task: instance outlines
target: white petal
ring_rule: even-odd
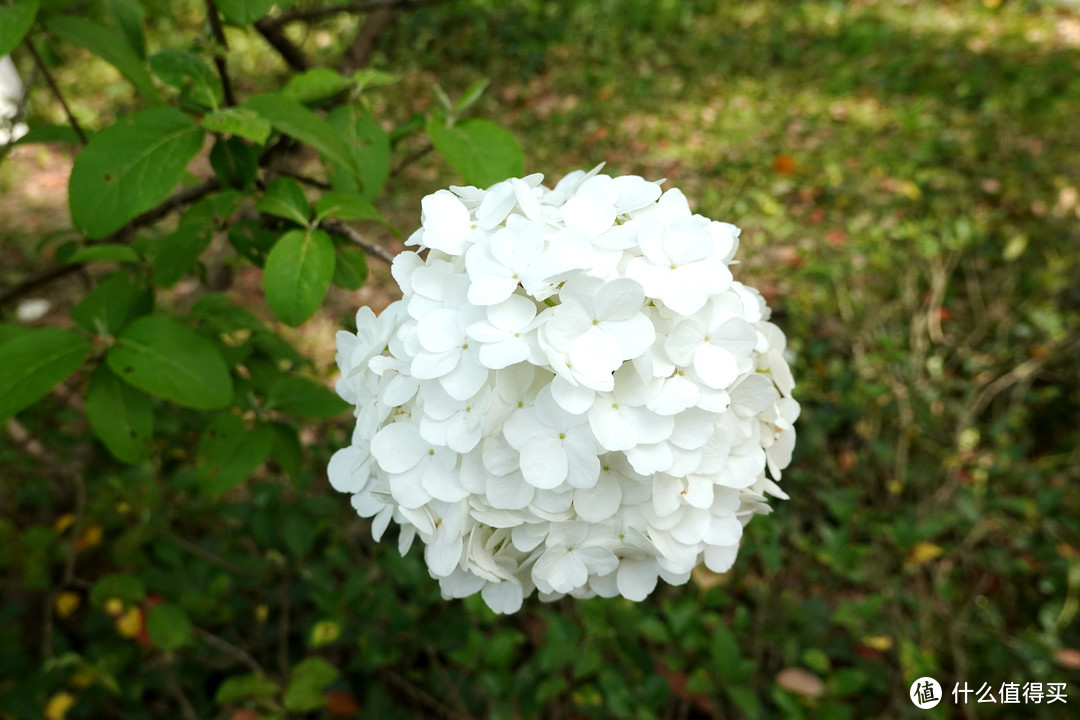
[[[555,488],[566,479],[568,471],[567,457],[560,440],[546,436],[534,436],[520,450],[520,467],[525,480],[536,488],[547,489]]]
[[[339,492],[357,493],[364,489],[369,480],[371,472],[371,457],[366,448],[362,450],[351,446],[336,451],[329,462],[328,469],[328,479],[333,488]]]
[[[624,558],[620,564],[617,576],[618,589],[622,596],[632,601],[639,602],[644,600],[655,588],[657,584],[658,569],[655,559],[650,557],[641,559],[629,558]]]
[[[726,349],[710,344],[702,344],[694,354],[693,363],[694,370],[709,387],[716,389],[722,389],[728,387],[738,376],[738,366],[736,361]]]
[[[378,431],[371,442],[371,451],[382,469],[388,473],[402,473],[415,467],[428,449],[427,444],[421,439],[417,426],[407,422],[391,424]]]
[[[486,497],[489,503],[496,509],[515,510],[527,507],[532,500],[536,489],[526,482],[520,473],[515,472],[507,476],[488,476],[486,484]]]
[[[425,560],[430,571],[437,577],[445,577],[451,574],[459,565],[462,553],[463,541],[460,536],[448,543],[436,543],[428,544],[425,548]]]
[[[508,182],[501,182],[489,187],[477,211],[477,218],[479,226],[486,230],[491,230],[504,221],[517,202],[513,185]]]
[[[488,582],[481,591],[481,596],[490,609],[497,614],[510,614],[518,612],[522,608],[524,593],[521,585],[516,582],[505,581],[497,583]]]
[[[487,368],[496,370],[505,368],[526,360],[530,354],[530,348],[528,344],[518,338],[510,337],[500,342],[484,344],[479,350],[478,355],[481,364]]]
[[[584,414],[592,405],[597,394],[592,390],[583,386],[573,384],[562,376],[556,376],[551,382],[550,386],[551,396],[560,407],[567,412],[576,415]]]
[[[464,341],[464,333],[459,326],[459,315],[456,311],[447,309],[440,309],[426,315],[418,321],[416,326],[417,338],[424,349],[432,353],[441,353],[462,345]]]
[[[573,196],[563,206],[562,211],[563,219],[567,227],[580,230],[590,235],[597,235],[611,227],[614,223],[616,215],[615,210],[610,201],[602,195],[594,193]]]
[[[612,402],[604,397],[600,397],[588,412],[589,423],[598,443],[607,451],[618,451],[627,450],[635,446],[638,440],[638,434],[636,428],[619,412],[617,403]]]
[[[623,494],[620,484],[609,475],[602,473],[598,478],[596,484],[591,488],[575,490],[574,495],[573,506],[579,517],[583,521],[595,523],[603,521],[615,514],[619,509]]]
[[[739,548],[738,544],[723,546],[711,545],[706,547],[704,555],[705,563],[709,570],[716,573],[725,573],[729,571],[733,565],[737,556]]]

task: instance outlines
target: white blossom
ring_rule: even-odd
[[[610,177],[598,169],[573,172],[549,190],[539,175],[510,179],[487,188],[455,187],[428,195],[421,204],[421,227],[406,241],[419,251],[400,253],[391,270],[404,295],[377,317],[365,307],[356,314],[357,332],[338,332],[339,394],[357,409],[352,444],[333,454],[328,479],[371,524],[376,540],[395,522],[402,553],[419,536],[428,568],[447,599],[479,594],[496,613],[516,612],[535,590],[544,601],[564,596],[646,598],[661,580],[682,585],[698,563],[724,573],[735,563],[744,525],[755,515],[769,513],[768,497],[787,498],[778,483],[791,460],[799,411],[785,338],[759,292],[733,279],[730,269],[740,242],[738,227],[693,214],[683,193],[636,176]]]

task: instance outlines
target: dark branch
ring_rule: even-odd
[[[342,72],[348,74],[367,66],[377,46],[379,38],[393,23],[398,11],[396,7],[386,7],[372,11],[367,14],[352,43],[347,50],[341,66]]]
[[[198,185],[186,188],[176,193],[160,205],[135,218],[122,228],[99,242],[114,242],[124,239],[132,230],[154,224],[175,210],[193,203],[221,188],[220,182],[216,176]],[[0,307],[20,298],[49,283],[77,272],[85,266],[81,262],[51,268],[0,293]]]
[[[433,144],[427,143],[422,147],[411,153],[400,161],[400,163],[393,168],[390,173],[390,177],[395,177],[405,170],[409,166],[418,160],[430,153],[434,148]]]
[[[333,220],[326,220],[322,222],[322,227],[328,231],[346,238],[363,249],[370,255],[377,257],[390,265],[396,256],[387,249],[375,243],[351,227],[339,221]]]
[[[309,69],[310,64],[306,57],[300,49],[286,37],[281,29],[281,23],[275,23],[265,17],[255,22],[254,27],[279,54],[291,69],[300,72]]]
[[[207,15],[216,46],[214,50],[214,61],[222,83],[225,105],[232,106],[237,105],[230,77],[227,68],[226,54],[228,50],[228,43],[222,25],[218,9],[214,0],[206,0]]]
[[[25,45],[31,55],[54,95],[59,102],[67,117],[69,122],[83,145],[87,144],[88,138],[78,122],[75,118],[60,89],[31,41],[27,38]]]
[[[276,17],[267,19],[267,24],[276,27],[297,21],[313,21],[344,13],[364,13],[387,8],[393,8],[408,9],[437,4],[448,0],[364,0],[359,2],[321,7],[298,9],[282,13]]]

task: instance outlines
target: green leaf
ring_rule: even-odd
[[[116,335],[134,318],[148,313],[152,310],[153,302],[151,294],[132,280],[126,271],[119,271],[103,279],[70,313],[73,320],[86,331],[100,335]]]
[[[327,121],[293,99],[275,94],[264,94],[249,99],[244,105],[254,110],[267,120],[279,131],[311,146],[317,150],[333,163],[337,163],[354,175],[359,176],[361,171],[347,144]]]
[[[204,129],[213,132],[230,134],[250,140],[255,143],[261,145],[266,142],[272,131],[271,123],[252,110],[241,107],[231,107],[214,112],[205,116],[202,122]]]
[[[356,290],[362,287],[368,276],[368,268],[364,251],[360,247],[346,246],[339,247],[333,278],[333,283],[342,288],[350,290]]]
[[[217,409],[230,405],[234,389],[227,365],[219,352],[209,340],[175,321],[159,316],[148,316],[136,320],[123,331],[106,357],[109,367],[125,382],[140,390],[183,406],[199,409]]]
[[[455,106],[454,111],[455,115],[460,117],[480,99],[490,83],[490,79],[484,78],[472,83],[466,90]]]
[[[0,56],[8,55],[17,47],[33,24],[39,8],[38,0],[15,0],[14,3],[0,5]]]
[[[15,145],[45,143],[79,144],[81,140],[74,128],[68,125],[42,125],[30,128],[29,131],[11,144]]]
[[[249,25],[264,16],[274,4],[274,0],[217,0],[216,4],[224,17],[230,22],[237,25]]]
[[[327,117],[328,122],[334,127],[350,149],[359,168],[359,176],[354,176],[343,170],[331,173],[331,183],[336,191],[357,195],[370,202],[375,198],[389,177],[391,161],[391,138],[374,117],[370,109],[353,104],[336,107]]]
[[[73,16],[57,16],[50,19],[46,24],[51,32],[62,39],[85,48],[111,64],[128,78],[148,103],[152,105],[160,105],[162,101],[139,54],[129,43],[123,33],[119,30]]]
[[[302,661],[292,668],[291,679],[284,696],[283,702],[286,709],[293,712],[311,712],[322,708],[325,704],[324,689],[340,675],[339,670],[322,658],[314,657]]]
[[[193,223],[182,223],[174,232],[156,241],[156,251],[152,260],[155,284],[161,287],[171,287],[187,273],[209,245],[212,239],[211,226]]]
[[[180,607],[170,603],[162,603],[150,608],[147,613],[146,626],[147,632],[155,645],[164,651],[175,650],[189,643],[191,637],[191,624],[186,614]]]
[[[138,252],[130,246],[113,243],[101,243],[81,248],[67,258],[67,263],[83,263],[99,261],[108,261],[138,263],[140,259]]]
[[[469,119],[448,128],[442,116],[437,115],[428,123],[427,131],[436,149],[447,161],[453,169],[462,175],[467,183],[483,188],[511,177],[519,177],[524,174],[524,157],[522,149],[512,134],[489,120]]]
[[[355,81],[329,68],[316,68],[293,76],[281,91],[281,95],[289,97],[302,103],[312,103],[316,104],[334,97],[343,91],[355,85]]]
[[[266,254],[270,251],[279,236],[272,231],[265,228],[261,222],[255,219],[242,219],[230,226],[227,235],[229,243],[242,256],[251,262],[261,267],[264,263]]]
[[[276,180],[267,187],[263,196],[256,204],[256,209],[261,212],[285,219],[305,227],[309,225],[310,206],[300,183],[292,178],[284,177]]]
[[[17,337],[31,331],[22,326],[10,323],[0,323],[0,346],[4,345]]]
[[[316,206],[316,218],[320,221],[326,217],[332,217],[344,220],[372,220],[380,222],[385,222],[384,218],[371,202],[359,196],[345,193],[327,193],[321,197]]]
[[[91,350],[91,343],[78,332],[56,328],[43,328],[22,333],[0,346],[0,406],[0,421],[6,420],[42,398],[56,385],[66,379],[82,365]]]
[[[299,476],[302,464],[302,449],[295,427],[282,423],[271,423],[270,427],[274,434],[274,441],[271,456],[283,470],[291,477],[295,479]]]
[[[307,553],[314,543],[317,533],[316,529],[311,517],[295,512],[287,513],[283,521],[282,532],[282,538],[288,550],[296,557],[301,557]]]
[[[177,89],[187,91],[195,102],[208,107],[215,108],[223,102],[223,92],[215,72],[196,54],[178,49],[167,49],[153,55],[150,59],[151,70],[165,83]]]
[[[146,595],[145,584],[141,578],[134,575],[122,573],[115,573],[102,576],[95,584],[90,594],[90,600],[95,605],[102,606],[108,599],[117,598],[128,603],[135,603],[141,601]]]
[[[215,143],[210,154],[210,162],[216,174],[224,186],[245,190],[253,188],[257,180],[258,160],[254,152],[249,145],[239,138],[235,137],[219,138]]]
[[[87,391],[85,405],[88,420],[95,433],[109,451],[120,461],[131,464],[139,463],[148,458],[152,450],[153,430],[153,404],[149,396],[121,382],[103,363],[97,369],[91,377]]]
[[[216,494],[227,492],[244,481],[269,457],[273,442],[273,431],[267,426],[259,423],[253,431],[248,429],[240,418],[224,411],[216,417],[204,431],[198,450],[197,467],[200,486],[205,492]]]
[[[146,57],[145,39],[143,29],[145,18],[145,11],[138,0],[107,0],[106,4],[112,21],[121,31],[129,44],[142,59]]]
[[[368,68],[364,68],[353,73],[352,80],[357,84],[358,88],[362,90],[368,87],[374,87],[383,86],[396,83],[400,81],[400,76],[375,69]]]
[[[286,413],[309,418],[332,418],[347,410],[349,406],[334,392],[319,384],[298,376],[283,376],[273,386],[268,395],[268,401],[273,408]]]
[[[164,201],[182,177],[188,162],[202,147],[203,131],[186,115],[172,108],[155,108],[134,113],[121,119],[95,136],[76,158],[69,183],[70,206],[73,223],[77,229],[92,238],[102,238],[117,230],[130,220]]]
[[[252,673],[247,675],[235,676],[226,679],[219,687],[215,695],[215,701],[220,704],[234,703],[239,700],[251,699],[272,698],[280,692],[280,687],[277,683],[262,675]]]
[[[304,231],[294,230],[283,235],[272,248],[266,260],[264,275],[264,288],[267,302],[277,317],[290,326],[297,326],[309,318],[317,310],[326,294],[333,276],[335,263],[334,246],[329,236],[321,230]]]

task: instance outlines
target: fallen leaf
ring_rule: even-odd
[[[821,679],[812,673],[802,668],[793,667],[781,670],[777,675],[775,681],[782,688],[796,694],[808,697],[818,697],[824,692],[824,684]]]
[[[93,524],[86,528],[75,544],[75,551],[79,552],[93,548],[101,544],[104,532],[103,527],[99,524]]]
[[[61,692],[51,696],[45,707],[43,715],[46,720],[64,720],[68,712],[74,705],[76,701],[75,696],[67,692]]]
[[[325,693],[325,697],[326,703],[324,707],[327,714],[336,718],[346,718],[351,717],[358,713],[360,709],[358,703],[351,693],[343,690],[330,690]]]
[[[56,613],[61,619],[65,619],[69,617],[77,610],[81,603],[81,598],[77,593],[67,591],[59,593],[54,602],[54,608]]]
[[[878,651],[884,652],[890,649],[894,643],[891,636],[881,635],[879,636],[874,636],[864,637],[861,642],[865,645]]]
[[[918,542],[908,555],[907,562],[912,565],[921,566],[943,555],[945,551],[939,546],[929,542]]]
[[[1061,666],[1067,669],[1074,670],[1080,670],[1080,650],[1069,648],[1061,648],[1056,651],[1054,655],[1055,661]]]
[[[774,157],[773,166],[775,172],[780,175],[792,175],[799,169],[793,157],[785,153],[779,153]]]

